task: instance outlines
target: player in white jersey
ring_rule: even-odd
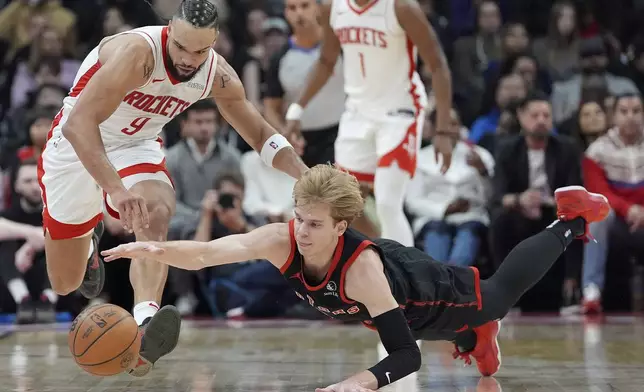
[[[338,137],[335,144],[336,164],[354,175],[362,182],[373,183],[378,215],[382,228],[381,237],[395,240],[407,246],[414,244],[412,231],[403,211],[403,201],[406,188],[416,169],[416,157],[420,147],[424,115],[427,99],[424,87],[417,72],[417,51],[431,70],[433,87],[436,99],[438,136],[433,141],[437,151],[443,155],[443,172],[447,170],[451,159],[452,143],[449,128],[451,101],[451,85],[449,69],[435,34],[415,0],[328,0],[321,4],[321,18],[325,31],[320,57],[310,76],[307,86],[298,102],[290,106],[287,112],[287,131],[297,135],[299,131],[299,119],[303,109],[324,85],[332,73],[339,54],[343,53],[345,89],[347,95],[346,110],[340,121]]]
[[[39,165],[39,177],[44,205],[43,215],[48,273],[53,289],[63,296],[77,289],[89,299],[99,294],[104,283],[104,266],[98,255],[98,243],[104,227],[101,222],[103,207],[140,240],[165,240],[169,221],[175,210],[175,197],[158,136],[163,126],[193,103],[203,98],[215,98],[222,115],[261,156],[264,162],[297,178],[307,169],[284,137],[278,134],[246,99],[244,89],[236,73],[212,48],[218,34],[218,9],[208,0],[183,0],[177,13],[168,26],[144,27],[106,38],[84,60],[73,87],[53,123]],[[140,355],[128,368],[134,376],[144,375],[160,357],[173,350],[179,340],[180,320],[177,310],[171,305],[158,310],[167,275],[167,267],[151,260],[141,259],[131,262],[130,276],[135,298],[134,316],[144,332]]]

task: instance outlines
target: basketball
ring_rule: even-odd
[[[109,376],[118,374],[133,366],[138,357],[141,341],[139,334],[139,329],[135,320],[127,311],[118,306],[110,304],[102,304],[85,308],[72,323],[68,336],[68,346],[75,361],[82,369],[91,374],[99,376]]]

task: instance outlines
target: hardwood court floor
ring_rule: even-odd
[[[170,356],[162,359],[148,376],[139,380],[126,375],[104,378],[88,375],[76,366],[70,356],[66,341],[67,325],[61,324],[54,327],[33,326],[22,328],[4,327],[5,336],[0,342],[0,391],[38,391],[85,392],[120,391],[269,392],[314,391],[316,387],[324,387],[377,362],[377,334],[363,327],[334,325],[320,322],[257,321],[253,322],[184,322],[180,344]],[[500,341],[503,354],[503,366],[495,378],[480,378],[475,367],[466,368],[450,357],[451,345],[439,342],[423,342],[423,367],[415,376],[381,390],[401,392],[431,391],[436,392],[559,392],[627,392],[644,391],[644,319],[628,316],[607,318],[603,323],[585,323],[582,317],[511,317],[504,319]]]

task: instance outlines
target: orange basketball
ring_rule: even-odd
[[[83,310],[72,323],[68,336],[68,345],[74,359],[79,366],[89,373],[100,376],[116,375],[135,365],[137,360],[141,342],[139,334],[139,329],[135,320],[127,311],[118,306],[110,304],[102,304],[89,307]]]

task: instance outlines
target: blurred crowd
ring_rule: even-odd
[[[644,16],[644,1],[458,0],[418,0],[442,43],[451,67],[453,88],[452,126],[456,135],[452,167],[441,176],[432,145],[436,113],[428,109],[417,172],[406,194],[406,212],[416,235],[416,245],[441,262],[477,266],[489,277],[518,242],[542,230],[556,218],[552,192],[558,187],[580,185],[607,196],[613,209],[609,219],[590,227],[596,241],[576,242],[548,274],[517,305],[524,311],[580,311],[586,313],[639,310],[644,254],[644,110],[641,94],[644,90],[644,31],[637,22]],[[0,306],[3,312],[17,312],[21,321],[50,320],[54,309],[76,312],[85,304],[79,295],[58,298],[48,285],[43,250],[41,206],[36,164],[52,120],[71,86],[83,58],[103,37],[146,25],[165,24],[179,5],[173,0],[0,0],[0,201]],[[177,211],[170,228],[170,238],[207,241],[291,218],[293,179],[267,166],[220,116],[214,101],[205,100],[194,104],[163,130],[168,166],[176,188]],[[284,123],[284,110],[293,99],[287,77],[277,69],[294,46],[290,33],[309,16],[300,2],[315,7],[315,0],[214,0],[221,9],[222,27],[214,48],[234,67],[246,87],[247,97],[279,129]],[[215,317],[320,317],[313,309],[302,305],[267,261],[254,260],[238,265],[218,267],[196,272],[171,269],[163,302],[176,304],[184,315]],[[108,264],[105,290],[100,299],[132,308],[127,261]],[[101,248],[133,240],[108,214]],[[333,139],[312,137],[305,131],[306,146],[297,146],[308,164],[327,162],[327,156],[309,151],[319,143],[333,144]],[[377,237],[378,221],[369,196],[362,231]],[[431,75],[421,72],[430,92]],[[299,78],[306,72],[288,71]]]

